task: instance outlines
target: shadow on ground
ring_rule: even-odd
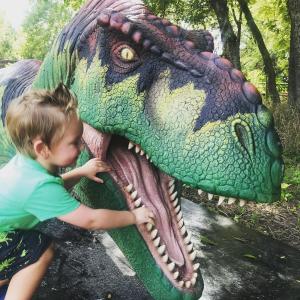
[[[230,219],[209,212],[203,206],[183,199],[182,206],[186,226],[191,233],[194,247],[197,251],[205,286],[201,300],[249,300],[253,299],[270,300],[300,300],[300,251],[247,228],[234,224]],[[123,256],[107,233],[103,232],[91,232],[80,230],[56,221],[52,221],[44,225],[43,230],[55,237],[58,247],[56,257],[34,300],[98,300],[102,299],[135,300],[148,300],[152,299],[136,276]]]

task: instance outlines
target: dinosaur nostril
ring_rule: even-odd
[[[259,105],[257,108],[257,117],[259,121],[263,126],[267,128],[273,125],[274,122],[273,117],[270,111],[263,105]]]
[[[279,139],[278,134],[273,130],[271,131],[269,131],[266,136],[266,140],[267,146],[269,150],[272,154],[273,156],[277,158],[281,156],[282,152],[282,146]]]
[[[284,167],[282,160],[277,160],[272,164],[271,171],[271,178],[273,185],[273,186],[277,187],[281,185],[282,179],[283,179]]]

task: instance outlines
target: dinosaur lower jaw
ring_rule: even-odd
[[[175,180],[160,171],[152,165],[139,147],[131,149],[133,144],[123,138],[100,133],[88,125],[84,123],[84,133],[83,137],[86,144],[94,156],[107,161],[114,168],[109,174],[119,187],[125,198],[129,209],[132,210],[143,205],[150,208],[153,212],[155,216],[155,225],[150,223],[137,226],[137,227],[157,264],[174,286],[180,289],[185,289],[192,290],[197,281],[197,270],[200,264],[192,264],[197,254],[193,249],[190,235],[185,228],[180,205],[175,188]]]

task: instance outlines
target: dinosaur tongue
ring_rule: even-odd
[[[137,192],[137,197],[141,197],[143,204],[152,210],[155,216],[155,224],[159,232],[161,238],[161,242],[167,246],[168,254],[176,264],[180,266],[184,264],[184,258],[176,239],[172,225],[172,217],[169,209],[166,203],[167,192],[165,186],[161,184],[166,181],[167,176],[160,172],[152,165],[148,161],[144,156],[136,155],[127,149],[127,145],[113,141],[112,142],[106,157],[121,180],[121,181],[127,184],[133,184],[134,188]]]

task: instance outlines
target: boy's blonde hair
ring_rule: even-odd
[[[50,147],[61,139],[65,131],[65,126],[72,116],[77,114],[77,100],[71,93],[66,86],[61,83],[54,91],[42,90],[32,90],[25,93],[18,98],[14,99],[9,106],[6,115],[6,126],[9,136],[19,152],[33,158],[37,158],[33,147],[33,140],[38,137],[50,148]]]

